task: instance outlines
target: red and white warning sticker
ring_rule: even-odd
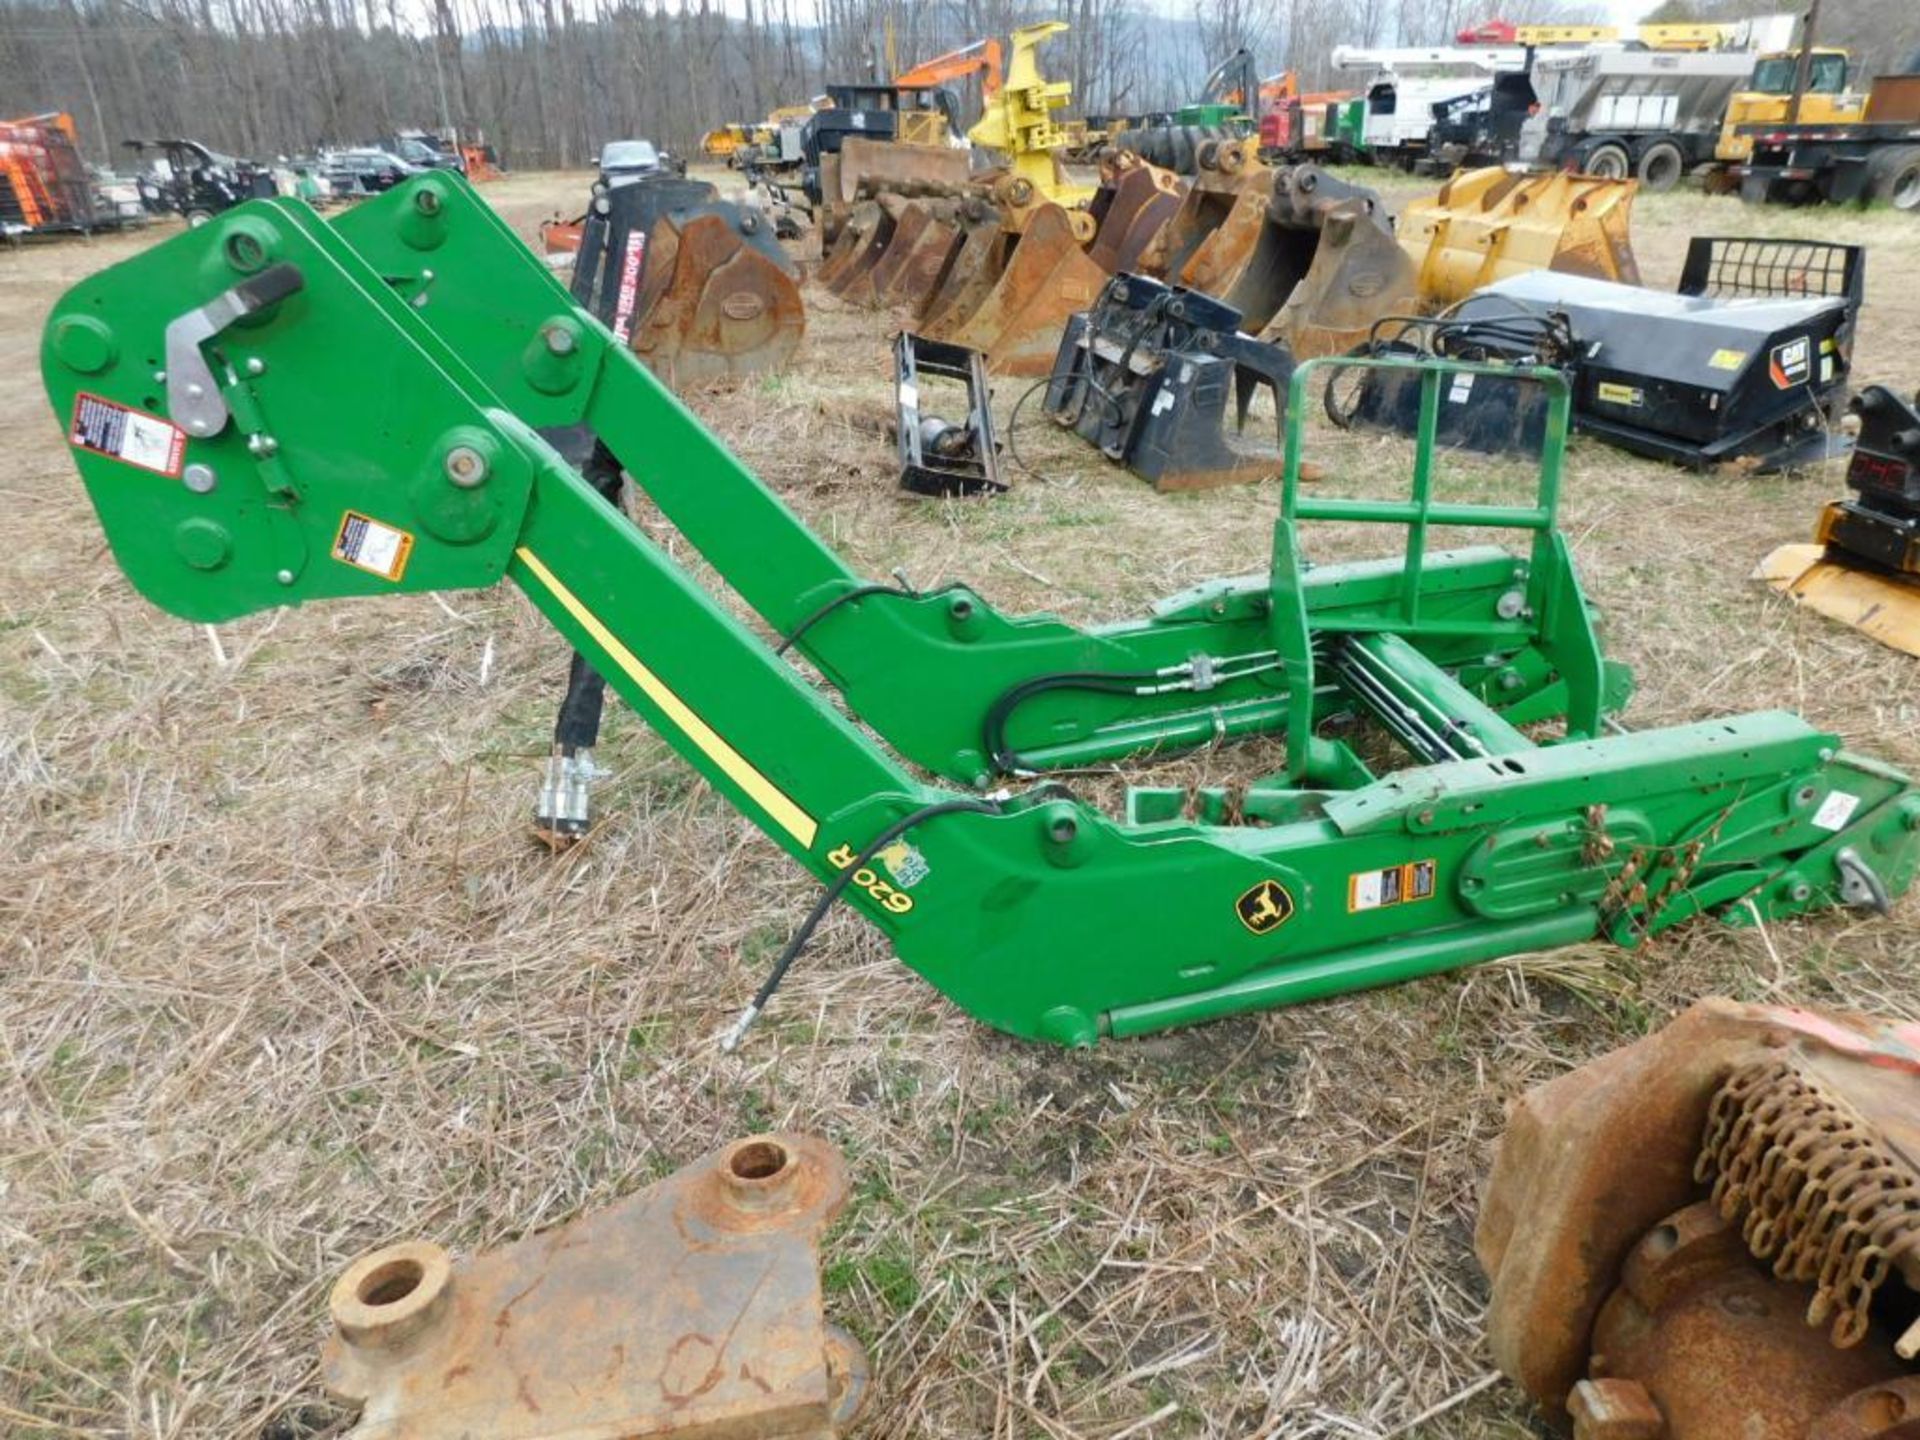
[[[398,582],[403,574],[414,543],[413,535],[350,509],[344,513],[331,553],[333,558],[376,575],[391,582]]]
[[[164,418],[148,414],[83,391],[77,396],[69,432],[70,444],[162,476],[175,477],[181,474],[187,438],[185,432]]]
[[[1437,866],[1434,860],[1424,860],[1349,875],[1349,912],[1353,913],[1384,908],[1431,898],[1435,892]]]

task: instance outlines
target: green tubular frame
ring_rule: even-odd
[[[1879,899],[1909,885],[1920,862],[1920,802],[1908,780],[1789,715],[1765,713],[1625,736],[1599,734],[1609,680],[1552,514],[1564,413],[1558,412],[1539,504],[1504,516],[1534,540],[1525,561],[1492,549],[1428,554],[1426,527],[1487,522],[1433,502],[1426,479],[1408,502],[1344,502],[1287,489],[1271,575],[1199,591],[1117,638],[979,610],[957,618],[947,599],[846,607],[823,625],[816,652],[827,679],[900,724],[878,743],[627,521],[534,432],[584,414],[653,490],[699,512],[699,491],[726,494],[737,541],[704,515],[698,544],[777,629],[810,612],[853,577],[562,297],[514,309],[517,283],[500,282],[501,318],[519,336],[519,375],[429,317],[455,287],[448,227],[483,213],[455,178],[425,177],[338,229],[293,200],[256,201],[76,285],[52,315],[43,346],[43,374],[116,558],[142,593],[177,615],[218,620],[292,602],[514,582],[620,694],[732,803],[822,881],[855,873],[846,894],[904,959],[967,1012],[1019,1036],[1089,1043],[1605,935],[1623,944],[1702,912],[1734,922]],[[1194,636],[1221,653],[1278,657],[1261,701],[1290,738],[1287,774],[1237,795],[1137,790],[1118,821],[1049,784],[1002,799],[994,811],[939,814],[855,867],[850,862],[890,825],[957,796],[907,768],[954,730],[911,723],[914,709],[963,695],[974,717],[1007,687],[1092,651],[1110,667],[1189,658]],[[1404,525],[1403,554],[1372,565],[1307,568],[1298,530],[1319,517]],[[1337,710],[1376,718],[1430,762],[1379,777],[1315,728]],[[100,414],[172,417],[178,442],[122,459]],[[183,359],[202,364],[226,411],[191,435]],[[850,650],[897,641],[909,653],[891,688]],[[413,254],[370,261],[355,242],[383,216]],[[402,566],[348,538],[372,522],[409,538]],[[1567,738],[1530,745],[1517,727],[1565,716]],[[930,695],[911,687],[946,661],[967,672]],[[1166,717],[1118,708],[1143,736]],[[956,635],[981,615],[983,644]]]

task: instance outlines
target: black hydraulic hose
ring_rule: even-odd
[[[1006,744],[1005,731],[1007,723],[1016,709],[1035,695],[1056,689],[1076,689],[1115,694],[1134,694],[1139,686],[1165,679],[1156,672],[1112,672],[1084,671],[1043,674],[1017,684],[1001,694],[989,708],[982,722],[983,745],[996,773],[1007,775],[1033,773],[1034,769]]]
[[[959,812],[998,814],[1002,805],[996,800],[963,798],[935,802],[912,812],[882,829],[829,883],[783,949],[753,999],[721,1041],[722,1050],[729,1053],[736,1049],[755,1020],[766,1008],[823,919],[860,870],[867,866],[878,852],[907,831],[937,816]]]
[[[812,627],[842,606],[862,598],[883,594],[912,599],[920,598],[922,593],[906,585],[891,585],[875,582],[856,585],[836,595],[807,615],[785,634],[775,651],[776,656],[783,655]],[[942,593],[957,587],[950,585],[937,591],[924,593]]]

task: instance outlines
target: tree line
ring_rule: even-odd
[[[1187,0],[1057,0],[940,0],[334,0],[0,0],[0,88],[21,113],[61,109],[75,115],[89,159],[125,162],[121,139],[187,136],[229,153],[265,158],[371,141],[404,128],[447,129],[494,144],[509,164],[525,168],[586,165],[606,139],[641,135],[688,154],[706,129],[808,100],[832,81],[868,80],[1035,19],[1061,18],[1072,28],[1041,52],[1047,75],[1072,81],[1078,113],[1134,113],[1171,108],[1191,98],[1213,62],[1245,43],[1266,75],[1291,66],[1308,90],[1355,83],[1330,68],[1335,45],[1446,45],[1459,29],[1497,16],[1520,23],[1596,20],[1596,0]],[[1893,67],[1895,48],[1920,44],[1920,7],[1911,0],[1824,0],[1823,38],[1860,47],[1864,72]],[[1779,0],[1667,0],[1666,8],[1711,17],[1778,8]],[[978,111],[978,83],[962,86],[963,111]]]

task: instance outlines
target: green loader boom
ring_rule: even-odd
[[[180,616],[210,622],[313,599],[514,584],[724,796],[889,936],[900,957],[973,1016],[1018,1035],[1076,1045],[1371,986],[1602,935],[1625,944],[1703,912],[1736,924],[1838,904],[1886,907],[1920,864],[1920,801],[1908,780],[1783,712],[1631,734],[1608,731],[1626,677],[1603,658],[1555,516],[1568,401],[1558,375],[1538,494],[1528,506],[1448,504],[1433,495],[1433,434],[1443,386],[1466,365],[1426,366],[1418,459],[1402,502],[1302,494],[1298,431],[1311,366],[1294,380],[1284,498],[1269,573],[1201,585],[1128,624],[1083,631],[1051,617],[1002,617],[972,590],[874,588],[852,573],[585,313],[455,175],[424,175],[330,226],[295,199],[255,201],[79,283],[49,318],[42,356],[47,389],[117,560],[145,596]],[[1286,738],[1286,770],[1237,792],[1136,788],[1112,817],[1036,772],[1261,733]],[[845,709],[701,588],[566,461],[554,438],[584,426],[758,614],[812,662]],[[1320,520],[1381,524],[1400,544],[1375,563],[1311,566],[1301,553],[1301,527]],[[1329,728],[1335,718],[1376,726],[1417,763],[1378,776]],[[1430,527],[1510,529],[1524,546],[1429,551]]]

